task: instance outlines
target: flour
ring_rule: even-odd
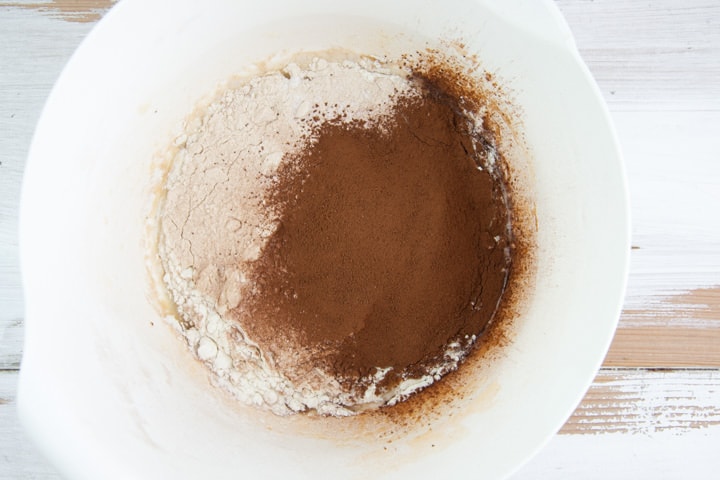
[[[378,63],[367,59],[338,62],[317,58],[304,67],[291,63],[281,70],[245,80],[241,86],[225,91],[209,106],[204,114],[188,121],[183,132],[175,141],[178,150],[167,178],[165,200],[161,208],[158,252],[165,272],[164,281],[176,305],[180,318],[175,323],[197,357],[211,369],[215,383],[229,391],[243,402],[267,408],[278,414],[314,410],[321,414],[350,415],[360,404],[377,405],[395,401],[432,381],[432,377],[402,385],[395,397],[379,398],[370,387],[356,399],[330,377],[292,381],[275,367],[275,362],[248,337],[239,323],[227,313],[242,303],[242,292],[247,290],[246,267],[260,255],[267,240],[278,227],[277,221],[264,203],[265,193],[275,180],[275,174],[282,161],[313,141],[313,129],[323,121],[380,123],[399,97],[408,98],[417,94],[407,78]],[[382,380],[382,371],[378,371],[376,381]]]

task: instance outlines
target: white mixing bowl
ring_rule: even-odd
[[[27,166],[21,209],[21,255],[26,301],[26,341],[19,388],[19,413],[33,439],[62,473],[73,479],[371,478],[379,476],[444,478],[457,475],[488,479],[506,477],[533,455],[561,426],[585,393],[609,346],[622,303],[629,252],[629,230],[626,186],[617,142],[602,98],[579,56],[565,22],[551,0],[341,0],[210,0],[121,0],[85,39],[58,80],[39,122]],[[424,39],[463,39],[466,49],[507,83],[523,113],[523,130],[533,163],[538,233],[538,272],[528,306],[503,354],[468,384],[470,392],[449,415],[412,417],[414,425],[389,422],[281,419],[243,407],[209,387],[206,373],[158,314],[148,287],[145,259],[145,219],[153,160],[170,142],[178,122],[223,81],[249,65],[283,51],[343,47],[371,54],[423,46]]]

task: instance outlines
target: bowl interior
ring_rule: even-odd
[[[506,476],[532,455],[560,427],[585,392],[609,345],[622,301],[629,248],[629,234],[625,183],[616,140],[601,98],[573,46],[568,30],[551,2],[449,0],[441,5],[430,1],[358,2],[269,0],[265,2],[180,0],[172,3],[123,0],[106,16],[74,55],[52,93],[38,125],[26,171],[21,214],[21,256],[25,286],[27,327],[19,396],[21,418],[45,453],[71,478],[235,478],[243,473],[266,476],[295,475],[366,477],[381,473],[427,476],[475,470],[486,479]],[[503,356],[474,380],[473,393],[451,419],[412,427],[412,433],[387,443],[384,433],[367,424],[347,430],[338,421],[310,430],[302,420],[283,420],[242,408],[208,388],[207,375],[157,313],[148,284],[145,243],[149,193],[158,156],[170,143],[182,119],[231,75],[250,71],[251,64],[290,52],[338,47],[375,54],[420,50],[436,38],[458,39],[510,88],[523,113],[523,130],[530,155],[538,226],[538,272],[527,310]]]

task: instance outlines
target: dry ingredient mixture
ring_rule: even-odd
[[[178,149],[166,182],[166,197],[160,209],[158,253],[165,273],[164,281],[177,308],[179,329],[199,359],[212,370],[214,382],[245,402],[282,414],[307,411],[340,416],[398,402],[456,369],[491,320],[501,299],[511,264],[511,232],[507,196],[490,140],[482,128],[482,112],[466,112],[459,100],[421,76],[367,59],[333,61],[317,58],[302,67],[296,64],[248,80],[240,87],[227,90],[200,116],[189,122],[176,142]]]

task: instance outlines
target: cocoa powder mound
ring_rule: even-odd
[[[441,361],[450,341],[469,346],[491,320],[502,295],[510,268],[508,210],[502,182],[485,168],[482,132],[477,131],[453,98],[427,83],[419,100],[400,99],[391,116],[374,126],[359,122],[328,121],[317,128],[314,139],[301,154],[284,161],[265,204],[277,214],[278,227],[250,271],[249,279],[256,286],[244,303],[240,321],[250,337],[273,358],[279,368],[292,376],[308,376],[317,368],[329,372],[347,387],[381,368],[393,367],[382,385],[388,387],[405,378],[423,376],[431,366]],[[313,353],[313,362],[301,364],[279,353],[289,348]]]

